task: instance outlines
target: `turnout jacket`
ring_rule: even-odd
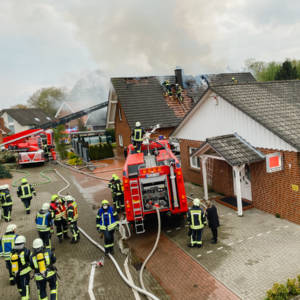
[[[198,230],[203,228],[206,224],[206,220],[205,215],[202,209],[203,208],[201,208],[197,206],[192,206],[192,208],[188,211],[187,218],[188,224],[192,230]]]
[[[2,258],[3,256],[5,260],[10,260],[10,254],[15,244],[15,239],[19,236],[13,232],[7,232],[9,233],[5,233],[0,240],[0,255]]]
[[[78,220],[78,207],[76,201],[71,202],[73,203],[68,204],[67,209],[68,222],[74,222]]]
[[[49,211],[40,210],[37,214],[35,219],[37,230],[41,232],[50,231],[52,226],[53,226],[53,222],[51,214]]]
[[[6,190],[0,190],[0,206],[4,207],[7,206],[11,206],[13,205],[10,193],[8,189],[4,189]]]
[[[96,219],[96,224],[97,230],[105,231],[106,230],[110,231],[115,229],[115,227],[119,224],[117,212],[114,212],[113,208],[111,206],[107,206],[109,207],[105,210],[101,207],[98,212]]]
[[[16,276],[22,276],[30,272],[31,271],[30,262],[30,250],[26,248],[18,249],[14,248],[11,253],[10,258],[11,266],[11,270],[15,277]]]
[[[27,183],[26,184],[22,184],[18,187],[17,194],[19,198],[24,199],[28,198],[32,198],[33,195],[36,195],[35,189],[33,188],[31,184]]]
[[[55,221],[59,221],[63,219],[67,219],[66,207],[65,206],[65,201],[60,198],[59,203],[53,202],[50,203],[51,216]]]

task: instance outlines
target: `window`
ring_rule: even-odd
[[[15,133],[15,129],[14,124],[10,125],[8,127],[10,131],[10,133],[14,133],[13,134]]]
[[[9,115],[7,114],[9,124],[10,123],[14,123],[14,119]]]
[[[120,106],[118,110],[119,116],[119,120],[122,121],[122,116]]]
[[[119,146],[122,147],[123,147],[123,139],[122,135],[119,135]]]
[[[190,156],[198,149],[196,148],[189,147],[190,161],[190,166],[193,168],[200,169],[200,158],[196,156],[192,157]]]

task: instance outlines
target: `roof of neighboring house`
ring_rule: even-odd
[[[153,76],[154,77],[128,78],[112,78],[111,80],[127,120],[130,127],[134,129],[136,121],[141,120],[142,125],[145,129],[159,123],[162,128],[174,127],[180,122],[180,118],[176,116],[174,112],[167,104],[163,96],[163,90],[158,78]]]
[[[208,138],[192,156],[203,154],[206,152],[207,146],[209,146],[218,154],[222,157],[232,166],[236,166],[248,163],[251,163],[263,160],[266,156],[256,149],[236,133],[234,134],[225,135],[211,138]]]
[[[230,103],[278,136],[291,145],[300,150],[300,107],[299,102],[300,96],[296,97],[296,93],[292,92],[295,85],[295,81],[285,81],[279,82],[263,83],[241,84],[236,84],[210,87],[212,90]]]
[[[53,119],[42,111],[42,110],[34,108],[29,108],[25,109],[5,109],[1,111],[1,115],[6,112],[7,114],[15,120],[21,125],[24,126],[39,125],[43,124],[52,120]]]
[[[115,90],[130,127],[133,128],[137,119],[141,120],[143,127],[148,128],[158,123],[162,128],[175,127],[201,97],[207,89],[209,87],[201,81],[201,76],[187,76],[183,75],[183,85],[184,89],[183,93],[184,99],[183,104],[180,104],[178,100],[175,100],[171,97],[163,97],[163,91],[162,84],[165,80],[169,80],[170,84],[175,84],[175,75],[170,76],[159,76],[120,78],[112,78],[111,81]],[[244,73],[225,73],[204,75],[210,85],[231,83],[234,77],[237,82],[255,82],[255,79],[249,71]]]

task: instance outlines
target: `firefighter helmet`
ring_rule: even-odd
[[[6,233],[15,231],[17,227],[15,224],[9,224],[6,229]]]
[[[104,204],[109,205],[109,201],[107,200],[102,200],[102,203],[101,201],[102,205],[106,205]]]
[[[48,203],[44,203],[42,206],[42,210],[45,211],[49,210],[50,206],[50,204]]]
[[[140,127],[141,125],[141,124],[138,120],[135,125],[137,126],[135,127]]]
[[[115,181],[117,179],[117,175],[116,174],[112,174],[112,177]]]
[[[38,249],[43,247],[43,243],[42,239],[38,238],[36,238],[33,242],[33,247],[34,249]]]
[[[4,190],[9,189],[9,185],[7,184],[3,185],[0,186],[0,190]]]
[[[16,246],[17,245],[21,244],[25,244],[26,242],[26,237],[22,235],[21,235],[17,237],[15,241]]]
[[[58,198],[60,197],[56,194],[53,194],[51,198],[51,201],[54,201]]]
[[[193,205],[196,206],[200,206],[200,199],[196,198],[193,200]]]
[[[70,201],[74,201],[75,200],[74,197],[70,196],[72,195],[67,195],[65,198],[65,200],[69,202]]]
[[[28,183],[27,179],[26,178],[22,178],[21,181],[21,183],[25,183],[24,184]]]

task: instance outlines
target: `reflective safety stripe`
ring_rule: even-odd
[[[140,128],[136,128],[135,130],[134,128],[134,133],[133,140],[139,142],[143,141],[142,133],[142,129]]]
[[[114,245],[114,243],[110,244],[107,244],[103,246],[106,248],[113,247]]]
[[[16,235],[12,234],[9,235],[5,235],[3,236],[1,241],[2,247],[2,252],[3,250],[2,256],[4,256],[6,261],[10,259],[10,254],[14,246]]]
[[[190,228],[196,230],[202,229],[204,226],[204,224],[202,224],[202,211],[200,210],[192,210],[190,211],[191,217],[191,224]],[[199,222],[194,222],[197,221]],[[194,224],[197,223],[199,224]]]
[[[43,214],[39,213],[38,212],[36,222],[36,226],[39,232],[40,231],[49,231],[50,229],[49,224],[46,224],[48,215],[48,213]]]
[[[50,263],[50,257],[48,252],[46,251],[47,252],[43,252],[46,268],[47,268],[46,277],[43,276],[39,271],[39,265],[37,259],[37,253],[36,255],[32,257],[32,260],[36,274],[35,272],[35,280],[40,281],[38,280],[43,280],[52,276],[55,275],[55,271],[51,270],[49,270]]]
[[[21,185],[21,190],[22,194],[20,198],[23,199],[23,198],[32,197],[32,192],[29,184],[24,184],[26,185]]]
[[[108,226],[108,229],[109,231],[115,228],[119,223],[119,221],[117,221],[113,223]]]

